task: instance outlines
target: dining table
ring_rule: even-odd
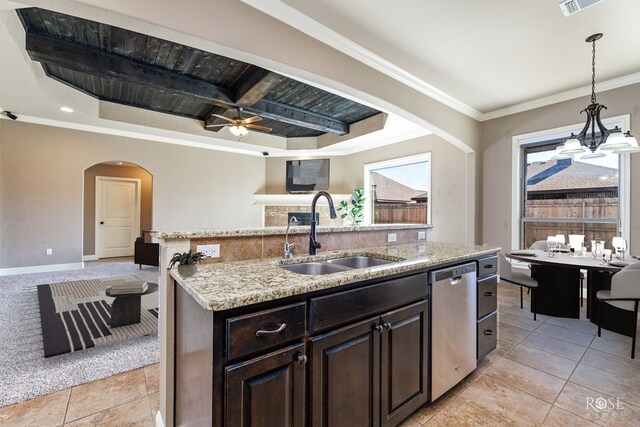
[[[611,277],[627,265],[639,261],[628,256],[623,261],[613,257],[612,261],[606,261],[599,257],[595,257],[588,251],[584,256],[568,252],[551,253],[541,250],[513,250],[505,256],[515,260],[527,262],[531,271],[531,276],[539,283],[535,293],[535,313],[557,317],[580,318],[580,290],[581,270],[587,270],[586,282],[587,287],[586,312],[587,317],[592,323],[597,324],[602,316],[602,328],[628,336],[633,336],[633,312],[617,308],[608,304],[603,304],[599,307],[595,296],[597,291],[611,289]]]

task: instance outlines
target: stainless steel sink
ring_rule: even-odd
[[[327,263],[334,265],[339,265],[355,269],[364,268],[388,264],[395,262],[380,258],[365,256],[354,256],[352,257],[347,257],[328,260]]]
[[[310,275],[319,275],[328,274],[350,270],[350,268],[340,265],[335,265],[324,262],[308,262],[304,263],[282,265],[279,267],[296,273]]]
[[[364,256],[353,256],[314,262],[306,262],[295,264],[288,264],[280,265],[279,267],[296,273],[310,275],[319,275],[328,274],[356,269],[377,266],[395,262],[393,261],[374,257]]]

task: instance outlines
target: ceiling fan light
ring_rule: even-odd
[[[249,132],[247,128],[241,125],[235,125],[229,127],[230,132],[234,135],[240,137],[245,136]]]

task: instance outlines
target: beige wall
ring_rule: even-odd
[[[584,122],[584,114],[579,113],[590,102],[586,95],[580,98],[496,119],[483,123],[483,138],[482,155],[484,159],[482,170],[483,181],[482,204],[482,242],[497,245],[511,250],[511,233],[518,231],[511,228],[512,136],[571,125]],[[609,107],[603,113],[603,118],[631,114],[631,132],[640,133],[640,83],[598,94],[598,102]],[[631,216],[630,245],[633,253],[637,253],[640,245],[640,154],[631,154]]]
[[[59,128],[0,120],[0,268],[6,268],[81,262],[82,256],[83,173],[86,168],[105,161],[120,160],[137,164],[153,175],[153,228],[261,226],[261,208],[254,205],[253,194],[264,188],[265,171],[262,157],[248,156]],[[46,248],[53,248],[53,256],[44,255]]]
[[[462,243],[466,241],[474,242],[473,234],[467,240],[467,233],[475,229],[475,219],[474,208],[469,206],[469,199],[473,205],[475,198],[475,154],[468,155],[451,144],[434,135],[431,135],[342,157],[331,157],[330,193],[350,194],[354,188],[363,186],[364,175],[363,168],[365,164],[430,152],[432,157],[432,222],[434,226],[428,237],[432,240]],[[285,194],[285,158],[272,158],[266,160],[266,193]]]
[[[152,226],[152,176],[145,170],[136,166],[126,165],[97,164],[84,171],[84,190],[83,243],[83,255],[91,255],[95,254],[95,214],[96,202],[95,198],[96,188],[96,176],[102,176],[125,178],[140,179],[141,185],[140,218],[140,231],[151,230]]]

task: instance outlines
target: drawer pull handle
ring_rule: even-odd
[[[277,334],[281,332],[287,327],[286,323],[282,323],[280,327],[274,330],[259,330],[256,332],[256,336],[259,337],[268,336]]]
[[[484,295],[486,297],[491,297],[495,294],[492,292],[485,292]]]
[[[308,360],[307,356],[303,354],[299,354],[297,357],[297,362],[299,366],[305,366]]]
[[[490,269],[494,268],[493,264],[485,264],[484,267],[486,269]]]
[[[494,331],[492,330],[485,330],[483,331],[484,335],[490,336],[494,334]]]

